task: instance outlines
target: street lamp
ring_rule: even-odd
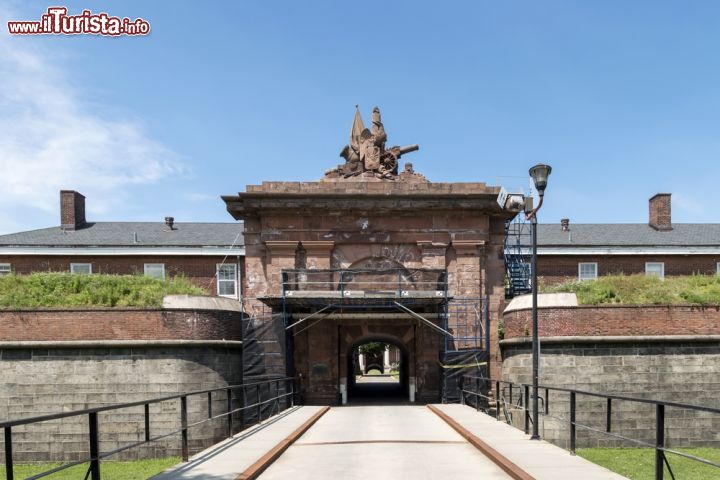
[[[539,196],[538,205],[526,214],[526,220],[530,220],[532,225],[532,250],[531,267],[532,275],[531,279],[532,295],[532,365],[533,413],[533,426],[531,439],[536,440],[540,440],[539,429],[539,389],[538,385],[539,373],[539,350],[537,296],[537,219],[536,214],[543,204],[544,192],[547,185],[548,177],[553,169],[549,165],[539,164],[530,168],[529,172]]]

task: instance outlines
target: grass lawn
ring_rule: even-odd
[[[103,480],[137,480],[146,479],[180,462],[180,457],[166,457],[166,458],[120,462],[109,461],[101,463],[101,476]],[[42,478],[54,480],[83,480],[88,469],[88,464],[81,464]],[[15,478],[25,478],[60,465],[56,463],[49,464],[15,465],[14,470]],[[0,478],[5,478],[5,467],[0,465]]]
[[[10,275],[0,276],[0,308],[18,309],[44,307],[91,307],[140,306],[161,307],[164,296],[174,294],[205,295],[204,291],[192,284],[182,276],[164,280],[156,279],[141,275],[106,275],[102,274],[82,275],[74,275],[67,273],[34,273],[29,275]]]
[[[638,275],[611,275],[600,277],[596,280],[588,281],[573,281],[557,285],[541,287],[542,293],[574,292],[577,296],[579,304],[593,305],[602,304],[629,304],[633,305],[646,304],[654,305],[673,304],[720,305],[720,275],[697,275],[677,277],[668,277],[664,279],[640,274]]]
[[[649,448],[586,448],[577,450],[578,455],[633,480],[654,480],[655,454],[654,450]],[[667,458],[677,480],[689,479],[694,480],[720,480],[720,468],[710,466],[669,453]],[[720,448],[677,448],[677,450],[686,453],[718,463],[720,463]],[[672,478],[666,469],[664,478]]]

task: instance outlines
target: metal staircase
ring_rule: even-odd
[[[531,279],[530,260],[532,244],[531,241],[531,231],[532,225],[524,220],[524,214],[520,213],[511,220],[506,221],[505,226],[504,256],[506,271],[506,298],[511,298],[517,295],[528,293],[531,291]]]

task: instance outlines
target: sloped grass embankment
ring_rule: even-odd
[[[206,295],[204,291],[191,283],[185,278],[180,276],[164,280],[156,279],[141,275],[106,275],[102,274],[82,275],[74,275],[67,273],[35,273],[28,275],[14,275],[0,276],[0,309],[24,309],[50,307],[161,307],[165,295],[181,294],[196,295]]]

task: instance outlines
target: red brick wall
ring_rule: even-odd
[[[17,311],[0,311],[0,341],[72,341],[115,340],[241,340],[241,324],[239,312],[200,310],[133,309],[113,309],[47,310]]]
[[[642,256],[618,255],[577,256],[543,255],[538,257],[538,272],[542,282],[548,285],[559,283],[569,280],[578,280],[578,263],[585,262],[598,262],[598,276],[619,273],[630,274],[645,273],[645,262],[665,262],[665,276],[693,275],[693,273],[712,274],[716,273],[717,264],[720,260],[720,255],[648,255]]]
[[[541,337],[566,336],[628,336],[651,335],[720,335],[720,307],[672,306],[579,306],[573,307],[541,308],[538,312],[538,328]],[[523,309],[504,314],[505,339],[525,337],[531,329],[531,309]]]
[[[48,256],[26,255],[24,256],[0,256],[0,263],[10,263],[13,272],[24,274],[47,271],[60,272],[70,272],[70,263],[92,263],[92,272],[108,274],[132,274],[143,273],[145,263],[161,263],[165,264],[166,277],[182,274],[194,284],[203,289],[209,294],[213,295],[217,294],[215,278],[216,265],[222,262],[224,257],[202,256]],[[237,261],[235,257],[228,257],[225,263],[233,263]],[[241,275],[242,265],[239,274]]]

